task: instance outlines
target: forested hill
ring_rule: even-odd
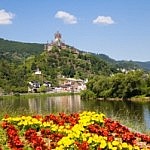
[[[150,70],[150,61],[145,62],[141,62],[137,61],[135,63],[145,70]]]
[[[59,80],[63,78],[63,77],[81,79],[85,80],[86,79],[94,75],[109,75],[116,72],[117,71],[114,67],[109,65],[108,63],[97,57],[89,53],[81,52],[76,52],[72,50],[74,49],[58,49],[60,48],[54,46],[50,52],[46,51],[44,51],[40,54],[35,56],[31,56],[26,59],[21,63],[17,65],[15,64],[17,63],[10,63],[5,59],[1,59],[0,64],[0,86],[4,91],[8,93],[11,92],[27,92],[27,83],[31,81],[37,81],[41,83],[43,83],[43,81],[50,81],[52,84],[52,86],[59,86]],[[35,73],[38,68],[42,73],[42,75],[38,76]]]
[[[3,89],[6,93],[13,92],[27,92],[27,83],[31,81],[37,81],[41,83],[44,81],[50,81],[54,87],[55,86],[59,85],[59,79],[63,77],[68,77],[80,79],[85,79],[93,76],[94,75],[100,75],[109,76],[118,72],[123,71],[119,69],[129,70],[139,68],[137,64],[132,61],[117,61],[110,58],[106,55],[102,54],[97,54],[80,51],[68,46],[66,49],[61,49],[54,45],[50,52],[44,50],[44,45],[42,44],[17,42],[0,39],[0,93]],[[36,77],[35,72],[38,68],[42,72],[42,76]]]
[[[23,58],[26,58],[32,55],[39,55],[43,50],[44,45],[43,44],[31,43],[26,43],[13,41],[5,40],[1,38],[0,39],[0,58],[2,58],[6,59],[10,61],[17,61]]]
[[[34,43],[28,43],[13,41],[7,40],[0,38],[0,58],[9,61],[17,62],[23,60],[28,57],[32,56],[33,55],[38,55],[42,53],[44,48],[44,44]],[[150,62],[145,62],[127,61],[117,61],[104,54],[100,54],[90,53],[90,54],[95,56],[100,59],[103,60],[109,64],[114,66],[114,65],[119,68],[132,69],[136,67],[141,68],[145,70],[150,70]]]
[[[108,56],[104,54],[97,54],[91,53],[94,55],[96,55],[100,58],[108,63],[112,64],[116,64],[114,65],[119,68],[132,69],[136,67],[138,68],[142,68],[143,70],[150,71],[150,61],[142,62],[138,61],[134,61],[130,60],[131,61],[122,60],[118,61],[114,59],[113,59]]]

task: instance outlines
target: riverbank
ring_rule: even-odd
[[[0,96],[1,99],[6,99],[9,98],[7,99],[18,97],[28,98],[41,97],[45,97],[50,96],[48,97],[59,96],[65,96],[74,95],[78,95],[81,93],[69,92],[57,92],[53,93],[25,93],[21,94],[23,93],[19,93],[12,95],[4,95]]]
[[[123,98],[97,98],[97,100],[102,101],[131,101],[135,102],[133,101],[138,102],[150,102],[150,97],[133,97],[131,98],[125,98],[127,99]]]
[[[50,96],[48,97],[59,96],[63,96],[76,95],[80,95],[80,93],[78,92],[52,92],[50,93],[17,93],[12,95],[8,94],[10,95],[2,95],[1,94],[0,99],[5,99],[9,98],[7,99],[18,97],[28,98],[41,97],[45,97]],[[126,101],[141,102],[150,102],[150,97],[148,97],[140,96],[140,97],[124,98],[97,98],[98,101]]]

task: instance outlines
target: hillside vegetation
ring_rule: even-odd
[[[28,82],[33,81],[39,81],[41,84],[45,81],[50,81],[52,84],[52,86],[58,86],[61,78],[66,77],[81,79],[92,78],[97,75],[110,76],[117,73],[122,71],[120,69],[124,68],[127,70],[137,69],[140,68],[137,64],[131,61],[117,61],[108,57],[107,55],[101,54],[88,53],[80,51],[74,52],[71,48],[61,49],[55,46],[54,45],[50,52],[44,51],[44,44],[28,43],[24,43],[11,41],[0,39],[0,60],[1,58],[0,65],[0,93],[5,92],[5,93],[16,92],[27,92],[27,88]],[[42,73],[41,75],[35,75],[35,72],[38,68]]]
[[[80,52],[78,53],[74,53],[71,49],[61,50],[57,47],[53,47],[53,48],[50,52],[44,51],[40,54],[39,55],[31,56],[24,60],[21,64],[11,63],[5,59],[1,59],[0,64],[0,87],[6,91],[7,92],[27,92],[27,83],[34,80],[38,81],[41,83],[44,81],[49,81],[51,82],[53,86],[57,86],[59,83],[59,79],[63,77],[77,78],[84,79],[89,78],[90,76],[99,74],[105,75],[109,75],[116,71],[117,70],[108,64],[108,63],[101,59],[95,56],[88,53],[84,53]],[[36,68],[37,69],[38,69],[43,73],[40,75],[35,75]]]
[[[0,58],[7,59],[9,61],[21,61],[22,58],[26,58],[32,55],[36,55],[40,54],[43,50],[43,44],[32,43],[28,43],[18,42],[5,40],[1,38],[0,39]]]

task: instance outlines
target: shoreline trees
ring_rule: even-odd
[[[145,73],[141,70],[137,70],[135,71],[131,71],[125,74],[126,73],[118,73],[111,76],[101,76],[103,75],[94,76],[93,78],[89,79],[89,81],[87,84],[87,91],[82,92],[81,96],[84,100],[84,96],[86,99],[86,92],[89,98],[89,92],[92,93],[92,97],[94,93],[97,99],[98,98],[119,98],[124,99],[133,97],[138,96],[143,96],[147,97],[150,96],[150,74],[147,74]]]

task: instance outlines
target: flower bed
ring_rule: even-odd
[[[150,136],[144,134],[132,132],[126,127],[122,125],[118,122],[105,117],[105,115],[101,113],[99,114],[95,112],[88,112],[84,111],[86,112],[69,114],[61,113],[57,115],[52,114],[44,116],[32,116],[10,117],[6,116],[2,121],[1,125],[3,129],[6,136],[6,145],[0,145],[0,150],[10,149],[15,150],[54,150],[52,149],[59,150],[105,150],[109,149],[112,150],[133,150],[146,149],[150,149]]]

